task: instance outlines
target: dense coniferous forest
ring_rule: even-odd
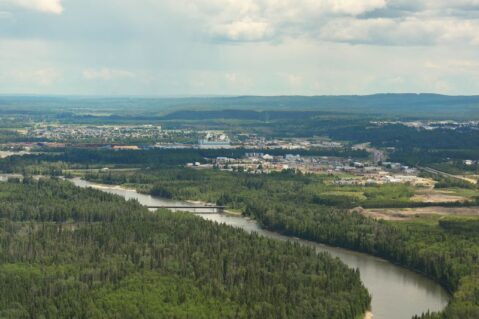
[[[183,199],[199,199],[235,208],[256,219],[266,228],[288,235],[347,248],[376,255],[421,272],[441,283],[454,293],[454,299],[443,314],[432,315],[438,318],[457,319],[462,318],[473,319],[479,317],[479,229],[476,222],[472,223],[470,219],[443,220],[438,218],[430,217],[417,221],[394,222],[378,221],[365,217],[357,212],[339,209],[337,207],[352,207],[355,199],[350,196],[339,197],[335,194],[327,193],[322,195],[323,184],[318,176],[299,175],[289,172],[259,176],[243,173],[231,173],[215,171],[202,171],[187,169],[170,169],[155,171],[137,172],[133,174],[112,173],[88,175],[87,179],[108,183],[133,185],[142,191],[165,197]],[[401,200],[401,196],[408,196],[408,186],[383,186],[364,190],[366,200],[381,207],[394,200]]]
[[[79,189],[68,182],[54,179],[34,180],[26,177],[22,182],[13,179],[0,185],[0,318],[308,318],[341,319],[360,318],[369,307],[370,297],[360,281],[359,272],[349,269],[338,260],[292,243],[279,242],[248,234],[240,230],[208,222],[191,215],[164,211],[150,212],[134,201],[126,201],[119,197],[90,189]]]

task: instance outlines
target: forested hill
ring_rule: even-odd
[[[111,117],[117,120],[121,120],[123,116],[135,116],[141,120],[147,120],[180,110],[222,110],[227,109],[273,111],[299,111],[332,112],[364,114],[377,114],[403,116],[423,116],[439,118],[479,118],[479,96],[449,96],[434,94],[377,94],[362,96],[353,95],[337,96],[255,96],[219,97],[163,98],[119,97],[78,97],[0,96],[0,105],[1,113],[20,113],[44,115],[49,114],[67,119],[71,117],[77,118],[100,117],[105,120]]]
[[[311,249],[291,243],[279,242],[248,234],[241,230],[212,223],[191,215],[162,211],[154,213],[132,201],[91,189],[78,189],[68,182],[56,180],[34,180],[27,178],[21,184],[17,179],[0,185],[0,318],[244,318],[296,318],[353,319],[360,318],[369,307],[370,297],[360,281],[359,274],[327,254],[317,254]]]

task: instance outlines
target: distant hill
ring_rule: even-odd
[[[328,112],[374,114],[385,114],[402,116],[441,117],[467,118],[473,116],[479,119],[479,96],[449,96],[433,94],[378,94],[365,96],[288,96],[266,97],[251,96],[235,97],[192,99],[171,100],[171,104],[182,108],[218,110],[218,108],[225,109],[276,111],[297,111],[302,110]]]
[[[174,111],[162,117],[161,120],[207,120],[230,119],[258,121],[265,121],[284,120],[288,119],[295,120],[306,119],[317,116],[329,114],[336,114],[338,113],[313,111],[291,111],[287,109],[278,111],[272,110],[260,110],[258,111],[254,110],[232,109],[224,109],[220,110],[184,110]]]
[[[24,112],[28,113],[63,112],[83,116],[132,116],[164,116],[175,111],[186,110],[216,111],[221,110],[287,111],[303,111],[351,113],[362,114],[390,115],[406,117],[418,117],[479,119],[479,96],[450,96],[434,94],[377,94],[362,96],[349,95],[345,96],[267,96],[213,97],[185,98],[94,97],[45,97],[23,96],[0,96],[0,113],[11,113]],[[191,117],[191,114],[183,113],[183,117]],[[183,118],[177,115],[169,117]],[[257,116],[250,114],[253,118]]]

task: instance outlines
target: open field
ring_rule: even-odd
[[[354,210],[359,212],[364,215],[375,219],[379,219],[395,221],[403,221],[410,220],[418,216],[432,215],[451,216],[479,216],[479,207],[424,207],[420,208],[408,208],[400,209],[396,208],[378,209],[369,209],[355,208]]]
[[[466,201],[473,195],[472,192],[465,194],[460,193],[454,190],[447,190],[425,189],[421,189],[415,192],[417,193],[411,198],[414,201],[428,203],[443,203],[458,202],[462,202]]]

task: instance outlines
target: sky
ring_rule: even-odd
[[[224,95],[322,95],[425,92],[459,95],[479,95],[479,0],[0,0],[0,94],[23,94],[173,96]]]

